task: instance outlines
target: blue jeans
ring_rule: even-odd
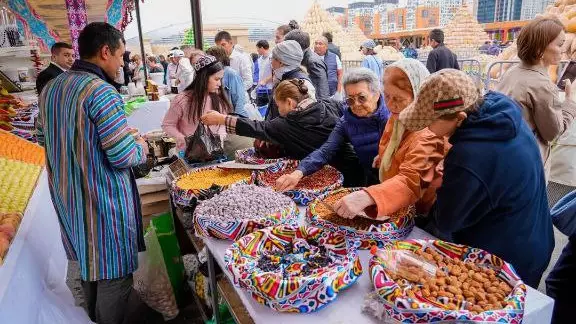
[[[574,323],[573,311],[575,303],[574,298],[574,291],[576,291],[576,236],[572,236],[567,244],[553,269],[546,280],[546,291],[548,295],[555,300],[553,315],[551,324]]]

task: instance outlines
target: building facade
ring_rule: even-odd
[[[530,20],[535,18],[537,14],[540,14],[544,12],[547,6],[554,3],[554,0],[523,0],[521,12],[521,20]]]

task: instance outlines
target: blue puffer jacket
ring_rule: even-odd
[[[302,160],[298,168],[305,175],[314,173],[328,163],[344,143],[350,142],[354,148],[360,162],[367,174],[372,173],[372,164],[374,159],[377,155],[379,142],[390,114],[388,109],[385,104],[383,96],[381,95],[378,102],[378,108],[371,117],[362,118],[355,116],[348,107],[344,108],[343,116],[339,120],[327,141],[318,149]]]

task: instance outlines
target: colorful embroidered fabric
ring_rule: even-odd
[[[322,168],[332,171],[330,173],[331,185],[325,187],[320,189],[296,189],[283,192],[283,194],[288,196],[301,206],[306,206],[308,205],[321,195],[339,188],[342,186],[344,178],[341,172],[330,166],[327,165]],[[258,184],[262,186],[274,187],[276,183],[269,183],[262,178],[267,174],[283,172],[287,169],[294,169],[294,171],[300,162],[296,160],[285,160],[274,165],[259,173],[258,176]]]
[[[108,0],[105,19],[110,24],[123,32],[129,23],[130,24],[133,20],[132,13],[135,7],[133,0]]]
[[[254,147],[236,151],[235,156],[235,161],[239,163],[251,164],[255,164],[259,165],[264,164],[275,164],[286,160],[282,158],[276,159],[268,159],[257,156]]]
[[[315,226],[334,232],[343,234],[352,239],[356,239],[361,241],[360,249],[370,249],[373,245],[381,247],[387,242],[404,239],[410,234],[414,227],[414,219],[415,211],[413,207],[408,208],[405,217],[401,217],[396,221],[383,223],[377,226],[372,225],[368,230],[360,230],[352,227],[337,225],[318,216],[316,209],[320,202],[315,200],[307,209],[306,214],[306,219],[309,224]],[[337,190],[325,193],[317,198],[323,200],[330,195],[336,194],[344,191],[355,192],[363,188],[343,188]]]
[[[260,303],[282,312],[289,312],[310,313],[323,308],[335,299],[340,292],[355,283],[362,273],[362,268],[357,251],[359,242],[351,240],[340,234],[334,233],[313,227],[297,227],[285,225],[275,227],[265,228],[243,237],[233,244],[226,252],[224,259],[226,267],[232,275],[234,284],[249,291],[254,299]],[[306,245],[308,241],[326,249],[326,254],[334,256],[336,260],[327,266],[315,269],[310,275],[290,275],[290,269],[271,271],[263,271],[257,266],[259,258],[266,253],[283,250],[288,246]],[[299,264],[291,264],[290,268],[295,268]]]
[[[8,0],[6,3],[19,22],[18,25],[24,27],[23,29],[32,33],[38,40],[38,45],[43,51],[47,51],[52,45],[60,40],[59,36],[53,31],[48,28],[46,24],[34,10],[27,0]]]
[[[88,21],[85,0],[66,0],[67,15],[68,19],[69,26],[72,45],[75,52],[77,54],[79,53],[78,48],[78,40],[81,30],[86,26]]]
[[[207,237],[214,237],[219,239],[236,240],[259,229],[282,224],[297,224],[299,214],[299,210],[295,203],[291,202],[291,205],[285,207],[284,209],[273,214],[265,215],[258,219],[249,219],[243,220],[239,219],[226,221],[218,221],[208,215],[203,215],[196,213],[194,220],[194,226],[197,235]]]
[[[467,310],[447,310],[426,302],[408,297],[394,280],[385,272],[386,267],[385,262],[375,255],[370,261],[370,272],[373,286],[383,302],[387,315],[396,321],[403,323],[430,323],[450,321],[493,323],[505,323],[520,324],[523,318],[526,295],[526,287],[511,265],[507,263],[498,257],[480,249],[437,240],[407,240],[387,244],[383,249],[390,250],[422,250],[429,248],[445,256],[484,265],[489,265],[499,270],[497,276],[511,286],[513,290],[506,298],[507,306],[503,309],[490,311],[474,314]]]

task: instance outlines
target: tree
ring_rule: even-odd
[[[184,36],[182,41],[182,45],[188,45],[195,46],[194,35],[193,27],[185,30]],[[203,48],[204,50],[208,49],[211,46],[205,39],[203,43]]]

